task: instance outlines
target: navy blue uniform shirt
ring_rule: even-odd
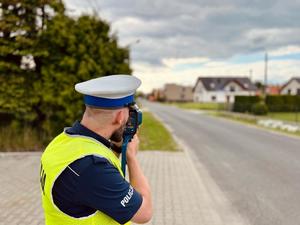
[[[68,215],[77,218],[89,216],[98,210],[106,214],[121,224],[123,224],[129,221],[139,209],[142,203],[142,196],[123,178],[119,172],[107,159],[91,155],[77,160],[69,165],[59,176],[55,182],[52,192],[54,203],[60,210]],[[77,122],[70,128],[66,129],[66,133],[70,135],[80,135],[95,139],[109,148],[110,146],[110,142],[104,138],[85,127],[78,122]]]

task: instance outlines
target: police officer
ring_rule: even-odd
[[[127,161],[130,183],[125,180],[120,165],[119,154],[113,151],[112,147],[122,143],[122,135],[129,116],[128,105],[134,101],[134,93],[141,83],[139,79],[133,76],[125,75],[113,75],[90,80],[75,85],[76,90],[84,95],[84,100],[86,107],[82,120],[74,123],[73,127],[67,128],[48,145],[42,156],[40,178],[41,184],[42,200],[45,216],[46,225],[101,225],[130,224],[130,221],[137,223],[146,223],[152,218],[152,206],[150,188],[136,157],[139,141],[136,134],[127,146]]]

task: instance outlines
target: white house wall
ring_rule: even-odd
[[[230,92],[216,91],[212,91],[208,92],[206,91],[201,94],[197,93],[194,93],[194,101],[197,102],[213,102],[224,103],[228,102],[230,103],[234,103],[235,96],[254,96],[256,93],[252,91],[248,91]],[[228,99],[227,101],[227,97],[228,95]],[[215,99],[215,100],[212,99],[216,98]]]
[[[292,80],[290,83],[281,90],[281,94],[285,95],[289,94],[293,95],[297,95],[297,90],[300,89],[300,83],[295,80]],[[290,94],[289,92],[290,89]]]
[[[202,83],[203,82],[198,82],[197,86],[195,88],[194,97],[194,101],[197,102],[211,102],[224,103],[228,102],[230,103],[234,103],[235,96],[254,96],[256,93],[253,91],[245,91],[235,82],[231,82],[227,85],[226,86],[224,91],[207,91],[204,87]],[[233,92],[230,91],[230,87],[234,87],[235,91]]]

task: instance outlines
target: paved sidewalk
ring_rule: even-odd
[[[0,155],[0,225],[19,225],[23,224],[33,225],[44,224],[43,219],[43,212],[41,206],[39,184],[39,165],[40,153],[4,153]]]
[[[154,204],[154,215],[152,221],[147,224],[155,225],[192,224],[213,225],[226,224],[234,225],[247,224],[232,208],[228,201],[219,189],[211,179],[208,173],[198,163],[195,167],[187,153],[183,152],[169,152],[148,151],[139,153],[140,162],[150,182],[152,188]],[[40,153],[25,153],[9,154],[0,154],[0,225],[5,225],[26,224],[33,225],[44,224],[39,191],[39,163]]]

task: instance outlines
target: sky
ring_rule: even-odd
[[[198,76],[246,76],[255,81],[264,79],[264,63],[265,53],[268,52],[268,83],[277,84],[282,84],[292,77],[300,76],[300,0],[173,0],[64,0],[69,15],[76,16],[83,14],[92,14],[96,12],[98,16],[111,24],[111,33],[117,35],[121,47],[129,46],[131,57],[131,66],[133,70],[133,74],[142,80],[141,91],[148,93],[154,88],[160,88],[167,83],[175,83],[185,85],[194,86]]]

